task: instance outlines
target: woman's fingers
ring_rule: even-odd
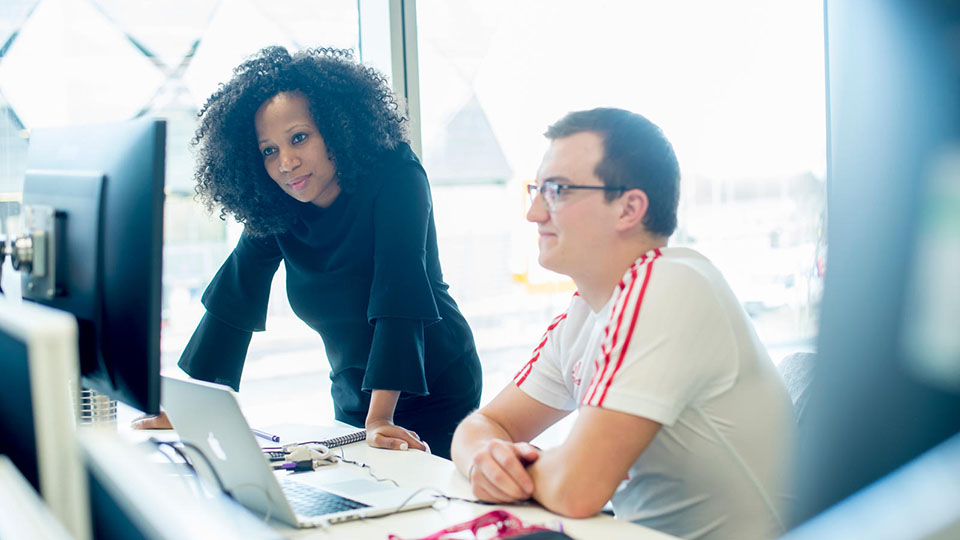
[[[368,437],[368,444],[373,447],[397,450],[405,450],[409,447],[409,443],[402,439],[386,436],[382,434],[377,434],[372,438]]]
[[[374,447],[398,450],[414,449],[419,450],[426,451],[428,447],[419,438],[416,434],[396,425],[388,424],[384,424],[367,429],[367,440],[369,445]]]
[[[143,415],[136,418],[131,422],[131,428],[141,430],[162,429],[172,429],[172,426],[165,412],[162,412],[158,415]]]

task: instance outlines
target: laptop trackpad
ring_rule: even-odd
[[[323,484],[323,488],[329,491],[348,497],[352,495],[357,496],[378,492],[387,489],[397,489],[391,484],[381,483],[363,479],[352,480],[327,484]]]

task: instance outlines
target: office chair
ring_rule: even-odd
[[[809,391],[813,377],[816,353],[800,352],[789,355],[782,360],[778,367],[794,406],[796,420],[798,425],[801,423],[809,396]]]

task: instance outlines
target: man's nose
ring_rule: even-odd
[[[546,202],[542,194],[533,199],[526,214],[526,219],[530,222],[537,223],[546,222],[549,218],[549,213],[546,206]]]

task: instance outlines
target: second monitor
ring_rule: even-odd
[[[150,414],[159,412],[160,332],[164,163],[166,130],[164,120],[142,119],[123,123],[36,130],[31,133],[27,173],[23,193],[23,214],[41,215],[43,209],[51,210],[52,229],[57,233],[56,245],[45,262],[57,278],[48,285],[38,285],[35,277],[23,271],[23,297],[73,314],[78,318],[81,373],[84,385]]]

